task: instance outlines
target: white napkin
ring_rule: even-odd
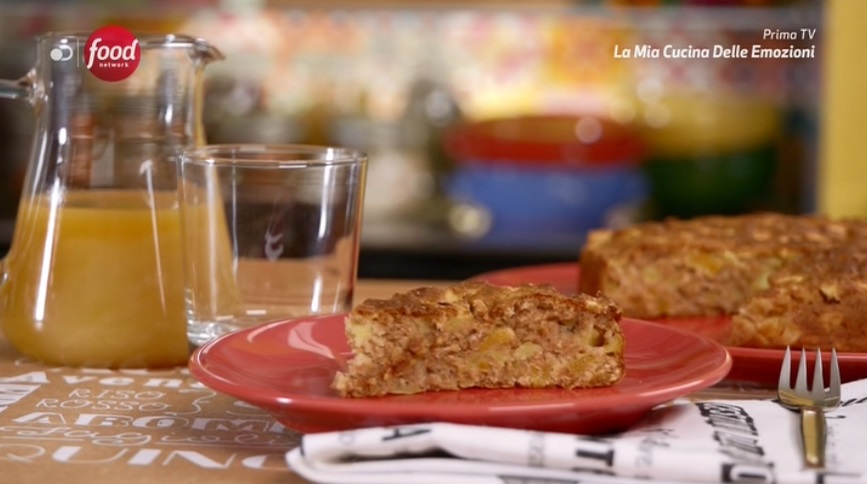
[[[603,436],[589,436],[443,423],[406,425],[304,435],[301,446],[286,453],[288,465],[305,478],[318,483],[435,484],[509,484],[625,483],[653,480],[668,482],[833,483],[867,483],[867,379],[843,385],[841,407],[828,414],[827,469],[820,471],[803,468],[798,414],[787,410],[770,400],[734,400],[679,403],[653,410],[642,422],[622,433]]]

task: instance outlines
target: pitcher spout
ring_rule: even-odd
[[[204,39],[197,38],[194,42],[194,49],[198,54],[199,58],[206,64],[211,62],[225,59],[224,55],[221,51]]]
[[[170,48],[188,49],[193,60],[206,64],[215,61],[224,59],[225,57],[218,49],[205,39],[178,34],[170,34],[166,35],[142,35],[138,37],[143,48]]]

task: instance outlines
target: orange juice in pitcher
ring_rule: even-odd
[[[74,191],[66,192],[64,204],[55,208],[43,197],[22,200],[12,249],[5,261],[7,278],[0,304],[0,323],[9,341],[24,353],[48,363],[100,367],[164,367],[184,364],[188,355],[185,324],[180,226],[175,192],[148,194],[132,190]]]
[[[48,33],[37,38],[36,65],[19,80],[0,80],[0,98],[21,99],[34,106],[36,128],[30,162],[25,177],[12,245],[6,258],[0,261],[0,327],[11,344],[23,354],[50,364],[111,368],[185,366],[189,352],[186,330],[176,158],[182,150],[205,144],[201,120],[203,67],[223,56],[205,40],[179,35],[136,35],[119,26],[105,26],[88,33]],[[125,52],[127,63],[86,62],[96,43]]]

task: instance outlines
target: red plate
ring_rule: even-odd
[[[603,433],[625,428],[634,423],[655,406],[713,385],[722,379],[730,369],[732,359],[720,344],[692,333],[647,322],[626,319],[621,322],[628,343],[625,352],[626,377],[616,385],[603,388],[569,390],[561,389],[474,389],[360,399],[341,398],[329,387],[337,370],[350,354],[344,334],[344,314],[297,319],[234,332],[215,339],[196,350],[190,360],[190,373],[204,385],[266,410],[285,426],[303,432],[331,431],[362,427],[437,421],[576,433]]]
[[[482,274],[472,278],[502,285],[518,285],[523,283],[550,284],[565,294],[574,294],[577,290],[580,274],[578,263],[561,263],[521,267]],[[776,385],[778,378],[784,350],[737,347],[727,346],[733,360],[733,366],[726,380],[757,382],[770,385]],[[717,341],[723,341],[730,328],[731,322],[728,316],[722,317],[692,318],[671,318],[655,320],[653,322],[694,332]],[[838,353],[842,380],[849,381],[867,378],[867,353]],[[831,355],[827,353],[822,355],[826,368]],[[813,354],[808,354],[808,361],[811,366],[815,358]]]

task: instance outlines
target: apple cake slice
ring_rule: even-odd
[[[336,375],[332,386],[343,397],[364,397],[470,388],[555,387],[570,388],[607,386],[617,383],[624,375],[624,337],[619,324],[620,310],[607,298],[585,295],[567,296],[548,286],[525,285],[517,287],[498,286],[472,280],[446,288],[423,287],[385,299],[370,299],[355,307],[346,320],[346,335],[353,354],[344,370]]]

